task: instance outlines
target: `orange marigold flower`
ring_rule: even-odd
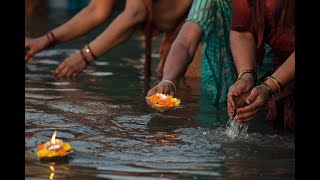
[[[153,103],[155,105],[168,107],[172,108],[170,107],[175,107],[179,105],[180,104],[180,100],[176,98],[174,98],[170,95],[166,94],[157,93],[149,97],[146,98]]]

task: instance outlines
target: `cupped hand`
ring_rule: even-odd
[[[36,53],[46,48],[49,44],[49,40],[44,36],[40,37],[35,39],[29,40],[25,42],[25,51],[26,49],[25,58],[25,62],[26,62]]]
[[[236,119],[241,123],[245,123],[249,121],[250,121],[256,117],[256,113],[264,106],[265,106],[268,101],[269,96],[270,98],[270,93],[268,89],[265,85],[261,84],[253,88],[249,96],[247,97],[246,102],[248,105],[244,107],[240,108],[237,109],[237,114]]]
[[[159,82],[155,87],[154,87],[148,91],[147,96],[151,96],[157,93],[168,94],[174,97],[175,95],[175,90],[172,84],[169,83],[164,81]]]
[[[250,78],[243,76],[242,78],[238,80],[231,86],[230,85],[229,91],[227,95],[227,105],[228,115],[230,118],[233,117],[234,112],[238,107],[242,106],[245,102],[245,100],[249,94],[250,90],[254,87],[254,81],[252,77]]]
[[[74,54],[64,60],[53,73],[53,77],[54,76],[58,78],[67,77],[67,78],[71,77],[72,78],[76,77],[80,73],[87,67],[87,65],[79,53],[75,53],[77,54]]]

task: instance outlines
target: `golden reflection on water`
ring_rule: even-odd
[[[54,164],[50,166],[51,174],[50,172],[49,179],[52,180],[54,178],[55,172]]]

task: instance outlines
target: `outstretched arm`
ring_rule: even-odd
[[[114,7],[116,0],[91,0],[91,1],[88,6],[83,9],[71,19],[67,22],[61,26],[53,30],[58,42],[62,42],[70,40],[78,37],[86,33],[92,29],[96,27],[107,20],[111,14],[112,11]]]
[[[255,83],[255,73],[256,63],[255,59],[256,55],[256,44],[253,36],[251,32],[241,32],[230,30],[230,46],[235,66],[239,75],[241,76],[229,89],[227,97],[227,101],[228,113],[229,117],[232,117],[234,113],[234,110],[238,108],[241,104],[236,103],[241,95],[245,94],[253,88]]]
[[[251,32],[240,32],[232,30],[230,30],[230,46],[235,66],[237,70],[238,74],[243,71],[246,70],[251,69],[255,69],[256,67],[256,63],[255,59],[256,55],[256,44],[253,36]]]
[[[147,12],[146,7],[143,0],[127,0],[126,6],[124,11],[115,19],[105,31],[94,40],[90,44],[92,49],[97,56],[100,56],[106,53],[114,47],[126,41],[132,34],[139,25],[146,21],[147,16]]]
[[[106,53],[110,50],[116,46],[121,44],[129,38],[138,26],[145,22],[147,15],[147,11],[143,0],[127,0],[125,9],[107,28],[107,29],[90,43],[90,47],[94,56],[98,57]],[[80,53],[75,53],[69,57],[64,60],[55,71],[54,75],[58,77],[68,76],[72,76],[74,77],[83,70],[86,66],[85,62],[82,60],[83,58]],[[95,59],[90,53],[83,53],[86,59],[91,62]],[[86,48],[82,49],[85,52]]]
[[[86,33],[108,19],[114,7],[116,0],[91,0],[90,4],[82,10],[66,23],[52,30],[52,32],[54,35],[54,39],[55,43],[64,42],[69,40],[74,39]],[[31,56],[40,51],[46,48],[50,45],[50,41],[46,35],[40,37],[26,42],[24,47],[29,50],[25,57],[25,61],[28,61]]]
[[[199,44],[202,32],[198,24],[191,22],[186,22],[183,26],[178,35],[176,39],[173,43],[170,51],[164,65],[163,76],[162,80],[168,80],[172,82],[178,87],[179,82],[183,76],[188,66],[194,58],[197,48]],[[171,84],[164,81],[161,81],[158,85],[153,88],[148,92],[148,97],[156,93],[161,93],[175,95],[174,88]]]

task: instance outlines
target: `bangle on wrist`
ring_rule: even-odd
[[[282,87],[282,86],[278,80],[272,76],[267,76],[269,77],[266,77],[264,81],[268,80],[269,79],[273,81],[277,86],[278,87],[278,91],[277,94],[281,92],[283,88]]]
[[[237,78],[237,80],[240,80],[244,74],[249,73],[251,73],[253,75],[254,83],[256,83],[257,79],[257,74],[255,70],[253,70],[247,69],[249,70],[244,70],[240,72]]]
[[[90,63],[90,62],[85,56],[81,48],[80,53],[80,54],[82,58],[86,65],[89,65]]]
[[[49,42],[48,47],[53,46],[54,46],[57,40],[53,32],[51,31],[49,31],[46,35],[47,38]]]
[[[95,56],[91,49],[89,45],[89,44],[85,46],[85,52],[90,54],[93,58],[95,61],[97,58],[96,54]]]
[[[173,84],[174,90],[175,95],[176,93],[176,87],[174,83],[172,81],[168,80],[162,80],[162,82],[166,82],[171,84],[172,86]]]

